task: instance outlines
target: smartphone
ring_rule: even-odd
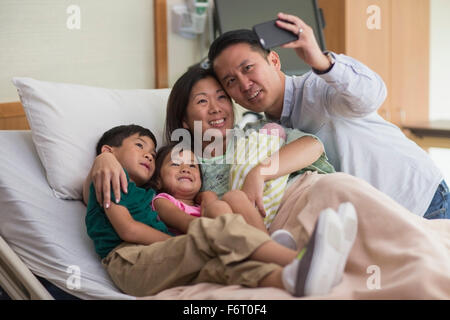
[[[257,35],[263,48],[267,50],[293,41],[298,40],[298,36],[291,32],[284,29],[278,27],[276,24],[277,19],[258,24],[253,26],[253,30]]]

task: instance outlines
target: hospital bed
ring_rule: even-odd
[[[44,170],[40,162],[33,144],[30,131],[1,131],[0,136],[1,153],[0,158],[0,262],[0,285],[12,299],[53,299],[48,291],[35,276],[39,276],[48,280],[56,286],[76,297],[84,299],[129,299],[133,297],[122,294],[109,279],[93,249],[92,241],[87,237],[84,225],[85,206],[79,201],[57,199],[53,194],[45,178]]]
[[[13,299],[54,299],[48,285],[43,285],[42,280],[57,290],[74,298],[85,299],[137,299],[135,297],[124,294],[115,286],[102,266],[100,259],[95,252],[92,240],[87,235],[84,221],[86,208],[80,197],[81,184],[95,156],[95,144],[104,131],[118,124],[135,123],[151,128],[161,146],[166,104],[170,89],[138,90],[116,90],[67,84],[53,83],[24,78],[15,80],[31,130],[0,130],[0,287]],[[258,298],[266,289],[261,291],[234,286],[225,287],[213,284],[200,284],[166,290],[162,294],[145,298],[154,299],[181,299],[185,298],[230,299]],[[267,289],[276,298],[290,298],[289,294],[277,289]]]
[[[53,83],[26,78],[17,78],[13,81],[17,89],[31,130],[19,131],[0,131],[0,287],[13,299],[59,299],[63,298],[86,299],[137,299],[124,293],[115,286],[102,266],[91,240],[87,235],[84,221],[86,208],[81,199],[82,185],[95,157],[95,145],[104,131],[120,124],[134,123],[150,128],[161,145],[169,89],[137,90],[117,90],[60,83]],[[366,219],[359,219],[359,227],[368,239],[376,239],[377,246],[360,239],[348,258],[351,262],[343,281],[328,295],[308,298],[337,299],[393,299],[418,297],[448,299],[450,231],[448,221],[426,221],[413,215],[381,193],[364,195],[377,198],[368,206],[363,196],[350,190],[342,190],[333,197],[327,195],[327,205],[337,205],[342,197],[351,202],[365,214]],[[153,296],[138,298],[176,300],[181,299],[259,300],[296,299],[283,290],[274,288],[245,288],[237,285],[227,286],[209,283],[177,287],[165,290]],[[299,201],[291,200],[292,208],[285,202],[286,212],[293,211],[300,217],[306,217],[313,212],[311,208],[323,208],[322,197],[309,197],[305,190],[305,195],[299,194]],[[366,267],[380,264],[383,273],[381,289],[375,290],[368,288]],[[384,230],[373,228],[371,217],[391,220],[394,216],[397,222],[388,226],[395,229],[396,239],[386,238]]]

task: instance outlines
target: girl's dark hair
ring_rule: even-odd
[[[141,136],[147,136],[152,140],[154,144],[156,150],[157,144],[156,138],[153,133],[148,129],[138,125],[132,124],[128,125],[123,125],[117,126],[105,132],[100,139],[97,144],[96,149],[96,153],[98,156],[101,152],[102,145],[108,145],[114,147],[121,147],[123,140],[137,133]]]
[[[212,70],[201,67],[200,64],[197,64],[192,66],[177,80],[172,89],[169,97],[166,111],[165,134],[165,142],[169,144],[172,143],[171,139],[171,135],[173,131],[179,128],[183,128],[183,121],[186,115],[186,111],[193,86],[199,81],[206,78],[211,77],[216,78]]]
[[[252,50],[260,52],[266,59],[270,51],[263,48],[260,43],[259,39],[256,33],[251,30],[247,29],[240,29],[226,32],[214,40],[209,49],[208,57],[210,68],[213,68],[213,64],[215,59],[219,56],[221,52],[230,46],[241,43],[245,43],[249,45]]]
[[[148,181],[147,187],[153,188],[155,190],[159,193],[165,191],[158,188],[157,183],[158,179],[160,179],[162,165],[166,156],[170,154],[173,148],[179,144],[176,143],[171,143],[161,147],[158,151],[156,155],[155,162],[155,170],[153,175],[149,182]],[[203,180],[202,169],[200,164],[198,164],[199,168],[201,182],[203,183]],[[194,153],[191,149],[182,149],[184,150],[188,150]]]

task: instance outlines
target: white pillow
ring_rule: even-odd
[[[166,106],[170,89],[156,89],[118,90],[85,86],[81,85],[40,81],[29,78],[15,78],[11,81],[16,86],[32,132],[32,138],[41,161],[45,169],[48,182],[57,198],[82,200],[82,186],[95,158],[95,146],[103,133],[114,126],[125,124],[136,124],[149,128],[155,135],[159,146],[162,142]]]

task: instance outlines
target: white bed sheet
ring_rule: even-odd
[[[87,235],[84,221],[86,208],[81,201],[62,200],[55,197],[46,180],[44,170],[40,162],[31,138],[31,131],[0,131],[0,234],[30,269],[35,274],[47,279],[56,286],[77,297],[84,299],[134,299],[135,297],[123,294],[117,289],[102,266],[99,258],[95,253],[92,241]],[[79,288],[69,289],[67,283],[77,286],[79,278]],[[63,164],[70,170],[71,163]]]

